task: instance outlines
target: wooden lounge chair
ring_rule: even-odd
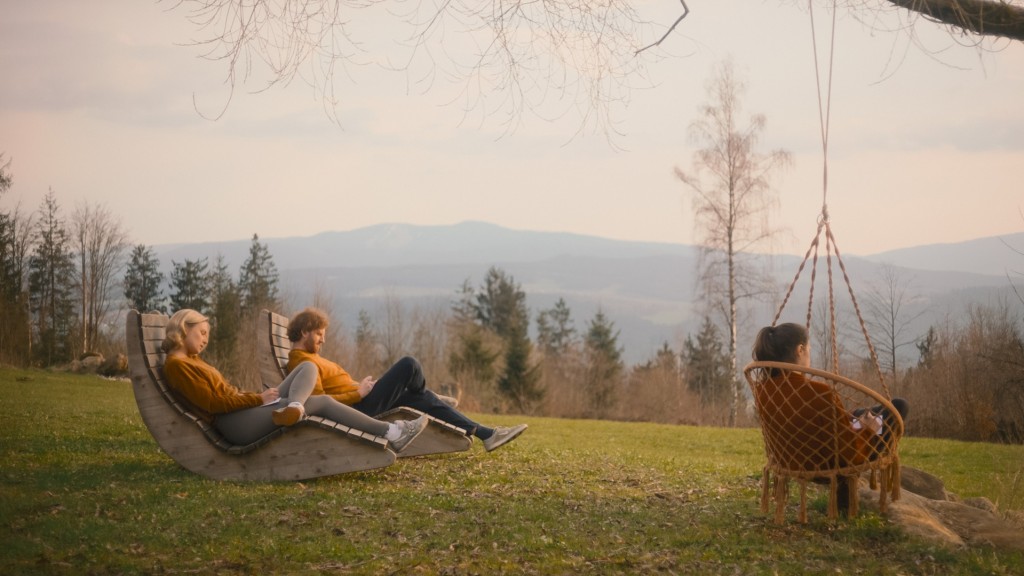
[[[258,317],[257,326],[258,353],[262,383],[265,388],[279,385],[285,376],[291,344],[287,335],[288,318],[268,310],[262,310]],[[471,439],[464,430],[430,416],[429,426],[413,442],[400,453],[399,457],[407,457],[463,451],[469,450],[471,443]],[[420,416],[423,412],[407,407],[397,407],[376,417],[381,420],[392,421],[414,419]]]
[[[858,511],[859,477],[869,474],[870,488],[879,490],[879,509],[884,513],[888,499],[897,500],[900,494],[900,467],[898,444],[904,432],[904,424],[893,404],[883,395],[850,379],[818,369],[780,362],[752,362],[743,369],[751,389],[761,426],[767,459],[763,472],[761,506],[762,512],[769,512],[769,501],[775,499],[775,523],[783,523],[791,479],[800,485],[799,522],[807,522],[806,490],[808,482],[828,484],[830,488],[827,514],[831,518],[837,517],[840,478],[847,478],[848,516],[855,517]],[[880,406],[892,414],[891,422],[875,435],[866,430],[857,431],[864,426],[851,414],[858,408],[870,408]],[[813,389],[806,384],[808,379],[825,385]],[[803,379],[797,379],[794,374],[802,374]]]
[[[289,428],[281,428],[252,444],[243,446],[231,444],[211,425],[190,412],[186,404],[167,385],[161,371],[164,355],[160,349],[168,317],[161,314],[142,314],[133,310],[127,314],[126,332],[130,373],[135,397],[143,421],[162,450],[185,469],[212,479],[240,481],[277,481],[300,480],[384,467],[394,463],[396,456],[388,447],[386,439],[368,434],[320,417],[310,417]]]

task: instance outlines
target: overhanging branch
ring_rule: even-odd
[[[637,55],[652,47],[660,45],[674,30],[684,18],[688,15],[689,11],[688,7],[686,4],[685,0],[680,0],[681,4],[683,8],[683,12],[662,36],[655,42],[637,50],[634,54]]]
[[[973,34],[984,36],[1004,37],[1013,40],[1024,41],[1024,6],[1005,2],[1001,0],[886,0],[895,5],[920,14],[933,21],[952,26]]]

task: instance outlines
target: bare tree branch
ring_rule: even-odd
[[[683,8],[683,12],[661,37],[656,41],[636,51],[635,54],[639,54],[650,48],[661,45],[663,41],[669,37],[675,29],[689,13],[689,9],[684,0],[679,0]]]
[[[980,36],[1009,38],[1013,40],[1024,41],[1024,6],[1002,0],[886,0],[892,4],[920,14],[931,21],[951,26],[962,31]]]

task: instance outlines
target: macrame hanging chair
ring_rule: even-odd
[[[806,326],[810,334],[820,241],[824,233],[828,276],[830,340],[832,355],[832,372],[790,363],[755,361],[744,367],[744,375],[750,387],[761,426],[767,460],[763,469],[761,510],[768,513],[772,499],[775,504],[775,522],[783,523],[791,481],[796,481],[800,488],[799,522],[807,522],[807,488],[809,483],[827,484],[829,488],[828,518],[836,518],[842,501],[851,518],[858,513],[859,477],[867,474],[871,490],[878,490],[880,511],[885,512],[888,499],[898,500],[900,483],[898,444],[903,435],[904,423],[891,401],[891,396],[858,306],[850,280],[830,227],[826,208],[819,221],[818,230],[772,323],[777,324],[808,262],[811,266]],[[881,392],[839,374],[833,265],[833,257],[839,266],[876,371]]]
[[[831,372],[790,363],[755,361],[744,367],[744,375],[750,387],[761,426],[767,459],[762,478],[761,510],[768,513],[772,499],[775,505],[774,519],[778,524],[784,521],[791,480],[800,486],[799,522],[807,522],[807,488],[809,483],[826,484],[829,488],[827,516],[837,518],[841,501],[850,517],[857,515],[860,478],[867,474],[871,490],[878,490],[879,508],[884,513],[889,499],[898,500],[900,493],[900,473],[898,445],[904,431],[902,418],[894,406],[830,225],[828,209],[828,136],[831,83],[831,59],[830,55],[827,98],[822,98],[820,74],[818,81],[818,96],[823,155],[823,203],[815,235],[772,323],[777,324],[807,264],[811,262],[806,327],[810,335],[820,243],[825,238],[828,287],[829,343],[831,347]],[[833,257],[839,267],[877,375],[881,392],[839,375]],[[819,71],[817,42],[814,26],[813,0],[809,0],[816,75]],[[832,44],[834,49],[836,9],[832,5]]]

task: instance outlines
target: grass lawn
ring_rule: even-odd
[[[948,550],[909,538],[874,514],[833,524],[824,519],[824,491],[814,500],[808,525],[796,524],[794,511],[781,527],[757,509],[763,456],[759,431],[482,415],[477,418],[490,424],[530,423],[530,430],[506,448],[487,454],[477,441],[469,452],[400,461],[389,468],[298,483],[252,484],[214,482],[184,471],[160,451],[139,417],[129,383],[94,377],[0,368],[0,476],[0,574],[648,574],[1024,574],[1024,554],[992,549]],[[987,496],[1003,509],[1023,509],[1024,447],[907,438],[901,448],[903,463],[940,476],[960,497]]]

